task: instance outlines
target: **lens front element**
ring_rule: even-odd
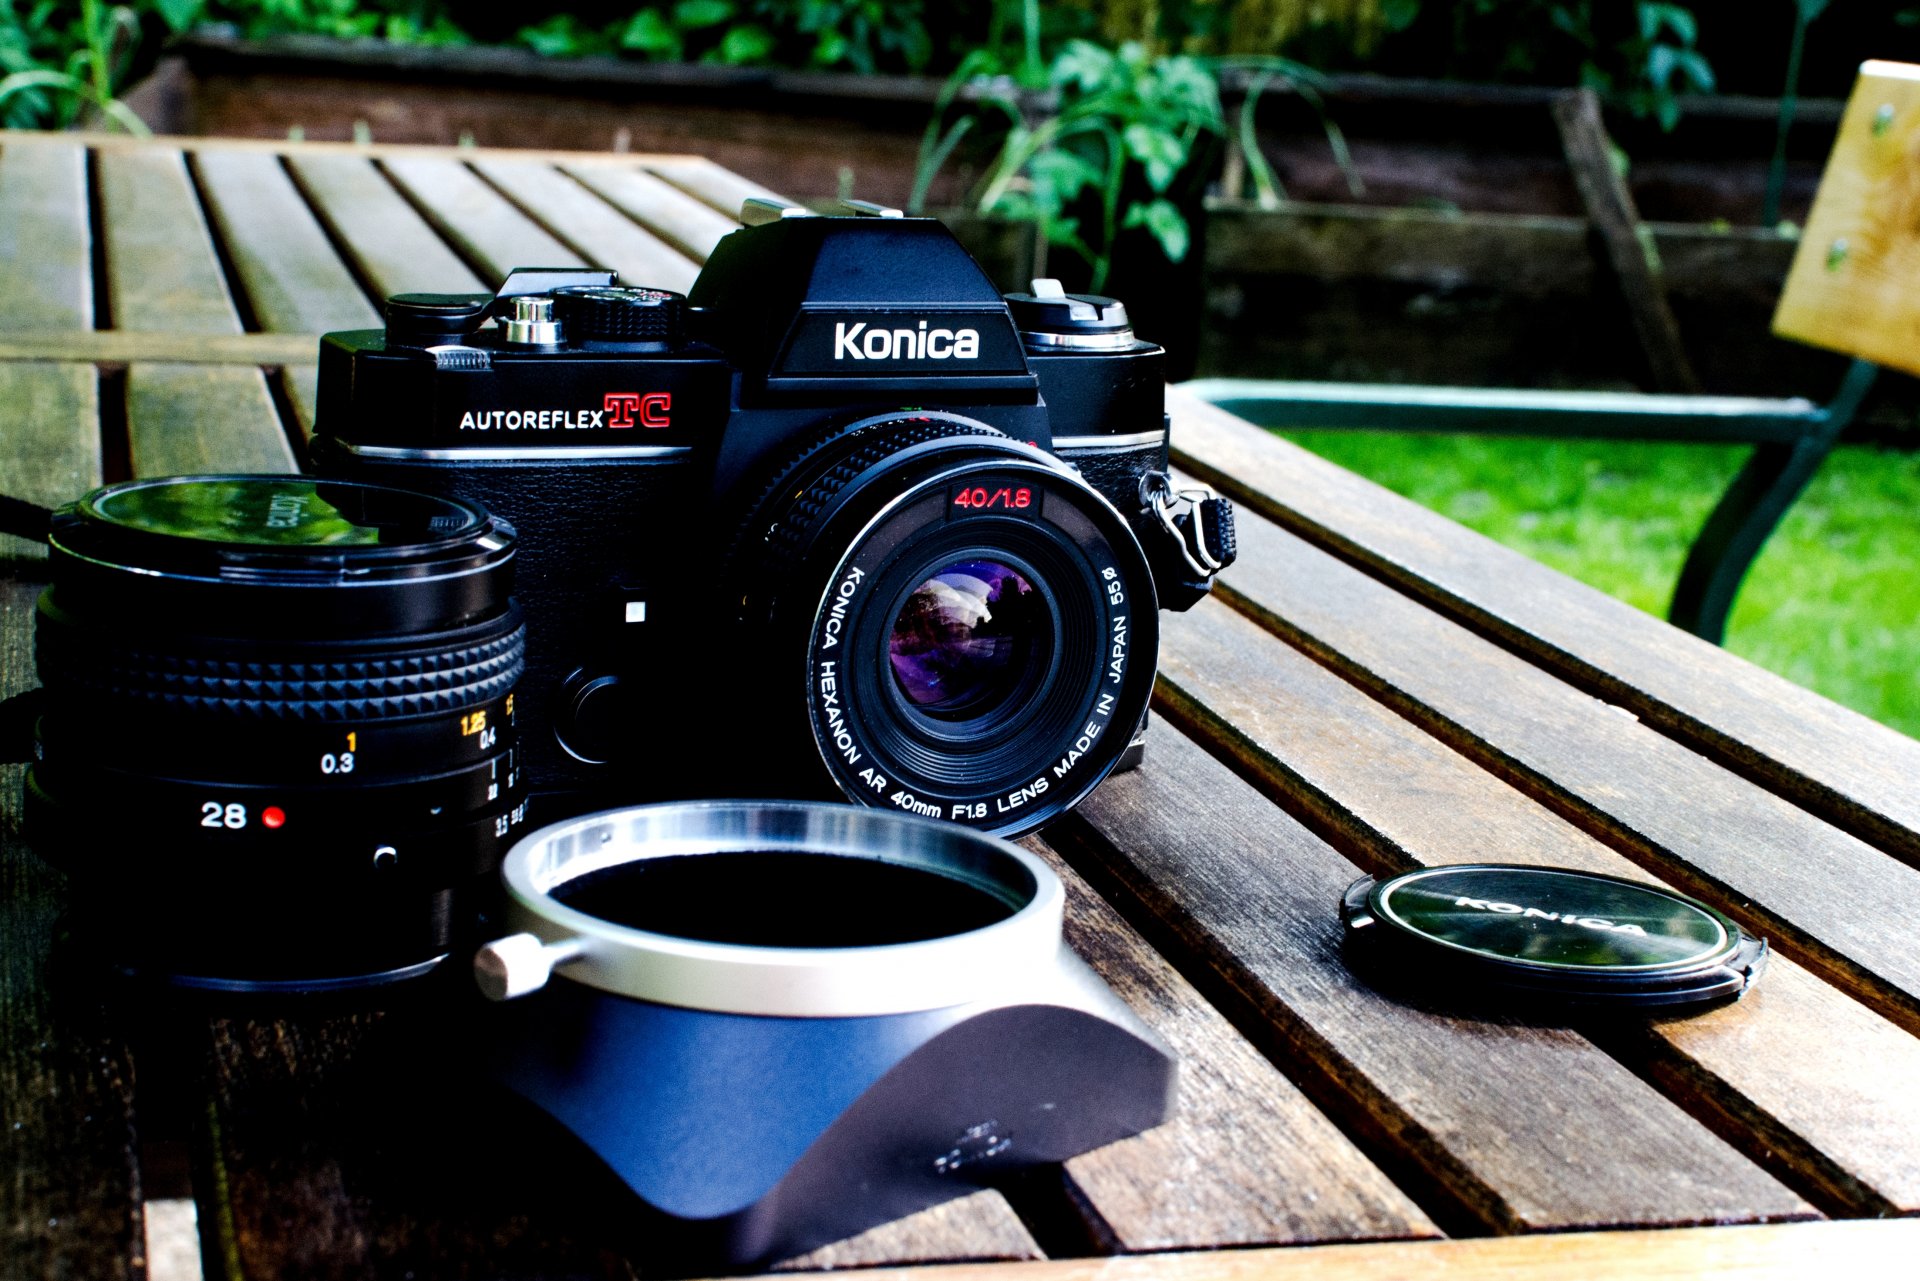
[[[956,561],[920,583],[894,618],[888,652],[897,688],[919,712],[944,722],[958,722],[994,713],[1024,686],[1031,685],[1053,648],[1049,606],[1035,586],[1020,572],[997,560]]]

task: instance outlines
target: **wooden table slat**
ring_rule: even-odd
[[[549,166],[498,160],[482,160],[474,168],[561,241],[598,266],[614,269],[625,284],[657,287],[682,292],[690,289],[698,270],[693,261],[645,229],[578,182]]]
[[[1221,749],[1350,849],[1365,851],[1375,872],[1450,862],[1494,861],[1572,867],[1645,881],[1650,875],[1588,833],[1537,804],[1303,655],[1267,643],[1256,624],[1212,602],[1169,626],[1163,695],[1180,720],[1204,722]],[[1777,956],[1753,994],[1736,1006],[1698,1018],[1661,1021],[1639,1036],[1610,1035],[1606,1046],[1637,1066],[1655,1062],[1671,1093],[1691,1110],[1714,1118],[1738,1116],[1744,1150],[1834,1212],[1879,1213],[1920,1208],[1920,1042],[1786,959]],[[1242,521],[1247,566],[1277,565],[1291,585],[1283,607],[1291,619],[1311,616],[1314,574],[1305,549],[1270,561],[1271,542],[1288,537],[1261,522]],[[1364,600],[1378,585],[1341,566],[1342,587]],[[1391,627],[1392,611],[1372,603],[1368,615]]]
[[[30,852],[19,834],[16,803],[10,801],[0,838],[0,1036],[0,1150],[8,1154],[7,1178],[0,1179],[0,1276],[98,1278],[142,1276],[142,1215],[133,1121],[133,1069],[124,1041],[112,1033],[99,1011],[75,992],[51,990],[52,953],[68,909],[67,880]],[[39,584],[0,579],[0,699],[33,687],[32,620]],[[11,799],[21,795],[23,767],[0,765],[0,791]]]
[[[1428,1211],[1507,1232],[1631,1224],[1724,1222],[1811,1214],[1809,1206],[1575,1031],[1431,1012],[1396,1000],[1361,981],[1341,960],[1339,898],[1361,871],[1164,722],[1150,736],[1148,766],[1107,780],[1053,835],[1053,842],[1104,891],[1126,897],[1166,933],[1155,944],[1182,960],[1182,968],[1243,1027],[1273,1028],[1268,1049],[1319,1102],[1368,1139],[1367,1151],[1406,1187],[1413,1180]]]
[[[178,152],[155,150],[104,153],[97,158],[112,328],[214,334],[239,334],[243,327],[227,291],[225,278],[183,157]]]
[[[185,162],[178,151],[156,150],[106,152],[97,158],[110,303],[115,328],[126,330],[162,330],[224,336],[241,334],[242,327]],[[125,388],[131,462],[137,476],[214,471],[292,471],[295,461],[276,408],[260,370],[137,361],[129,367]]]
[[[648,171],[695,197],[729,219],[738,220],[744,201],[755,198],[786,202],[786,198],[758,183],[702,157],[683,157],[670,162],[656,161],[645,164]]]
[[[102,483],[102,457],[100,445],[98,375],[90,365],[27,362],[0,364],[0,414],[4,414],[6,426],[0,433],[0,473],[5,476],[3,494],[50,507],[70,501]],[[42,544],[0,533],[0,563],[10,560],[43,561],[47,551]]]
[[[1890,860],[1872,847],[1687,749],[1684,745],[1578,690],[1270,524],[1249,519],[1242,538],[1242,559],[1222,580],[1228,592],[1272,627],[1483,764],[1517,780],[1652,868],[1779,940],[1804,961],[1914,1031],[1920,1031],[1920,948],[1913,947],[1910,905],[1920,901],[1920,870]]]
[[[337,242],[343,246],[357,272],[380,299],[401,292],[480,292],[489,289],[380,172],[370,158],[343,152],[290,153],[287,163],[295,179]]]
[[[1781,791],[1831,821],[1913,861],[1920,863],[1920,743],[1619,602],[1175,389],[1169,389],[1176,452],[1181,464],[1297,533],[1360,563],[1430,605],[1498,638],[1527,657]]]
[[[1178,1114],[1167,1125],[1070,1160],[1063,1169],[1074,1203],[1083,1207],[1092,1237],[1103,1251],[1145,1251],[1438,1235],[1433,1222],[1267,1061],[1054,852],[1037,838],[1028,845],[1059,872],[1068,892],[1066,941],[1180,1057]]]
[[[87,194],[87,154],[78,144],[24,147],[0,145],[0,285],[9,304],[0,315],[0,330],[83,330],[93,325],[93,292],[90,221]]]
[[[0,341],[15,333],[86,330],[92,325],[93,283],[86,152],[78,146],[0,148],[0,295],[9,301],[0,318]],[[92,368],[36,363],[0,366],[0,402],[7,426],[0,433],[0,466],[7,495],[50,506],[66,502],[100,483],[102,468],[96,375]],[[0,535],[0,560],[44,560],[43,546],[11,535]]]
[[[287,472],[297,470],[295,455],[261,372],[257,369],[163,363],[138,363],[129,368],[126,385],[128,430],[133,474],[144,477],[214,472]]]
[[[393,156],[382,163],[385,170],[425,214],[435,228],[481,269],[489,287],[496,287],[516,267],[582,265],[582,256],[556,239],[463,162],[447,155]]]
[[[208,151],[197,153],[193,162],[220,235],[259,326],[263,329],[311,336],[332,330],[378,328],[382,319],[344,263],[277,156],[258,152]],[[302,432],[311,433],[316,395],[315,340],[308,337],[305,360],[279,374]]]
[[[1046,1256],[1000,1192],[981,1190],[781,1262],[769,1270],[777,1273],[870,1267],[901,1262],[942,1263],[961,1261],[1039,1260]]]
[[[725,215],[661,179],[638,168],[622,168],[604,165],[569,165],[564,171],[696,262],[704,263],[721,237],[739,228],[738,208]]]
[[[382,318],[353,277],[277,157],[257,153],[204,152],[193,160],[212,217],[260,329],[316,335],[332,330],[379,327]]]
[[[1819,1276],[1892,1277],[1907,1274],[1920,1247],[1920,1220],[1785,1224],[1655,1231],[1622,1231],[1416,1243],[1358,1244],[1313,1249],[1255,1250],[1162,1255],[1120,1259],[1088,1258],[1009,1266],[874,1270],[861,1281],[1403,1281],[1414,1277],[1450,1281],[1566,1281],[1570,1278],[1602,1278],[1609,1281],[1800,1281]]]

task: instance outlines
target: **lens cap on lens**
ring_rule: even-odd
[[[1672,1010],[1739,998],[1763,971],[1768,953],[1766,941],[1748,936],[1728,917],[1703,903],[1665,888],[1589,872],[1522,865],[1477,864],[1422,869],[1381,880],[1361,878],[1344,895],[1343,915],[1353,956],[1388,981],[1448,1003],[1521,1007],[1566,1006]]]

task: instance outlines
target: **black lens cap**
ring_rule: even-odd
[[[1381,880],[1362,878],[1349,887],[1342,902],[1348,945],[1353,959],[1388,985],[1405,988],[1442,1003],[1536,1012],[1544,1006],[1672,1011],[1738,999],[1764,970],[1769,948],[1715,909],[1664,887],[1589,872],[1524,865],[1473,864],[1420,869]]]

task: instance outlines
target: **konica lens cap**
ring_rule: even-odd
[[[1404,985],[1442,1003],[1539,1009],[1566,1006],[1661,1010],[1735,1000],[1759,977],[1768,956],[1767,942],[1747,935],[1728,917],[1703,903],[1665,888],[1593,873],[1522,865],[1475,864],[1422,869],[1381,880],[1362,878],[1349,888],[1342,903],[1348,942],[1355,960],[1396,986]]]

